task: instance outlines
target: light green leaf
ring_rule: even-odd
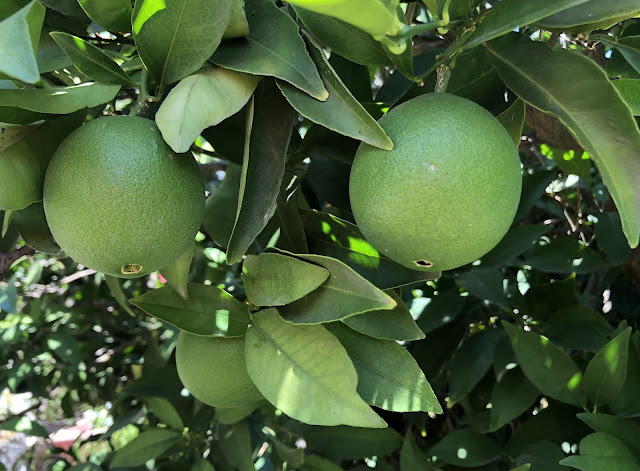
[[[36,83],[40,78],[36,57],[39,39],[45,15],[46,9],[42,4],[34,0],[0,22],[0,74],[4,74],[27,83]]]
[[[517,148],[521,140],[526,110],[525,102],[518,98],[503,112],[497,116],[497,118],[505,128],[511,137],[516,147]]]
[[[491,412],[490,430],[492,433],[522,414],[533,405],[540,393],[527,379],[522,372],[520,368],[512,368],[506,372],[502,378],[495,384],[491,398],[492,407]]]
[[[103,0],[78,0],[78,2],[85,12],[94,22],[112,32],[126,32],[131,31],[131,19],[133,11],[130,0],[110,0],[106,2]]]
[[[291,105],[301,114],[308,119],[343,135],[357,139],[383,149],[391,150],[393,146],[392,142],[380,126],[353,96],[334,71],[321,50],[311,41],[310,52],[319,70],[329,94],[329,98],[325,102],[317,100],[287,83],[278,82],[278,86]]]
[[[492,8],[475,30],[467,42],[464,47],[468,49],[512,31],[517,27],[522,27],[535,22],[545,17],[561,11],[587,2],[589,0],[529,0],[525,2],[518,0],[504,0]]]
[[[260,391],[272,404],[294,419],[314,425],[346,425],[377,428],[386,427],[386,423],[358,396],[356,389],[358,380],[357,373],[347,353],[338,340],[322,326],[307,326],[293,325],[282,320],[275,309],[269,309],[256,313],[253,317],[253,324],[248,328],[245,346],[246,363],[249,375]]]
[[[433,471],[434,467],[423,452],[419,449],[413,437],[412,430],[410,429],[406,432],[400,452],[399,462],[400,466],[400,471],[413,471],[417,470],[426,471]]]
[[[230,19],[222,39],[229,39],[249,36],[249,27],[246,16],[245,9],[245,4],[244,0],[231,0],[231,6]]]
[[[136,0],[132,20],[134,37],[139,55],[150,74],[159,86],[160,90],[196,71],[209,59],[219,45],[230,18],[231,0],[220,0],[212,3],[208,0]]]
[[[629,106],[634,116],[640,116],[640,79],[620,79],[611,82],[613,84],[625,103]]]
[[[28,436],[32,436],[44,438],[48,438],[49,434],[45,428],[37,422],[31,421],[26,415],[21,417],[14,417],[0,424],[0,429],[22,433]]]
[[[467,429],[458,429],[444,436],[439,442],[435,444],[431,450],[431,454],[439,461],[463,467],[478,467],[496,460],[500,457],[500,446],[493,440],[477,432]]]
[[[36,202],[21,210],[15,212],[13,220],[18,231],[26,244],[38,251],[46,253],[58,254],[62,251],[55,241],[48,227],[44,211],[44,207],[42,202]]]
[[[63,114],[69,114],[86,107],[90,108],[107,102],[115,98],[121,87],[117,85],[102,84],[89,82],[69,87],[57,87],[42,89],[0,89],[0,106],[15,106],[40,113]]]
[[[386,291],[387,294],[396,301],[396,307],[390,310],[375,310],[349,317],[341,321],[354,330],[374,338],[402,341],[420,340],[424,338],[425,334],[416,323],[407,307],[400,297],[393,291]]]
[[[116,451],[110,463],[109,468],[112,469],[120,467],[132,467],[144,465],[148,461],[156,458],[173,446],[182,436],[178,433],[161,429],[142,432],[133,440],[124,447]]]
[[[640,442],[636,439],[640,434],[640,427],[631,420],[611,415],[591,413],[580,413],[576,416],[590,427],[597,432],[603,432],[614,436],[620,440],[630,451],[634,452],[637,458],[640,458]]]
[[[223,424],[232,424],[239,421],[244,419],[248,416],[258,407],[258,403],[252,403],[230,408],[224,408],[216,407],[215,418],[217,421]]]
[[[247,122],[252,124],[247,129],[237,214],[234,226],[227,249],[227,263],[231,265],[240,261],[250,245],[265,227],[275,208],[283,178],[287,151],[296,114],[278,90],[273,80],[263,80],[254,95]]]
[[[401,447],[403,438],[394,428],[377,429],[342,426],[335,427],[310,427],[304,430],[304,438],[307,443],[308,448],[322,453],[331,459],[337,461],[344,459],[362,459],[367,457],[388,455]]]
[[[579,446],[580,456],[570,456],[560,461],[560,464],[578,469],[582,471],[640,471],[640,463],[623,443],[612,435],[605,433],[598,432],[587,436],[581,440]]]
[[[629,327],[599,350],[587,366],[583,380],[583,384],[589,398],[595,406],[605,403],[614,398],[618,394],[626,379],[627,375],[627,366],[629,346],[629,339],[633,328]]]
[[[190,469],[190,471],[215,471],[214,467],[213,466],[210,462],[203,458],[195,462]]]
[[[160,421],[168,426],[177,430],[181,430],[184,428],[184,424],[179,414],[173,405],[166,399],[154,397],[144,398],[153,413]]]
[[[599,0],[590,0],[579,5],[562,11],[551,16],[538,21],[537,25],[546,29],[561,30],[570,30],[571,33],[578,32],[589,32],[596,29],[607,29],[626,18],[630,17],[640,10],[636,0],[616,0],[611,2]]]
[[[513,42],[510,37],[487,46],[494,58],[495,65],[503,82],[523,100],[541,110],[557,116],[574,135],[598,166],[604,182],[612,195],[621,215],[624,232],[632,248],[637,246],[640,236],[640,194],[637,190],[636,175],[640,174],[640,160],[635,150],[640,148],[640,132],[629,108],[622,100],[602,69],[587,57],[569,50],[561,49],[552,50],[544,43],[527,41]],[[574,87],[567,83],[562,70],[570,69],[581,78],[580,87]],[[539,74],[538,64],[543,64],[549,73]]]
[[[160,272],[167,281],[167,284],[177,292],[184,300],[188,299],[188,279],[194,251],[194,244],[193,244],[171,264],[161,269]]]
[[[234,337],[243,336],[249,323],[249,311],[245,305],[226,292],[214,286],[192,283],[188,284],[189,299],[186,300],[168,286],[153,290],[134,298],[129,301],[149,314],[190,333],[203,336],[215,336]]]
[[[369,34],[339,19],[310,11],[299,6],[293,5],[294,10],[299,18],[317,39],[325,44],[334,52],[358,64],[376,66],[384,66],[392,63],[380,43]]]
[[[104,274],[105,280],[114,297],[123,310],[135,318],[135,314],[129,305],[128,301],[124,292],[120,284],[120,279],[109,275]]]
[[[563,402],[578,406],[586,404],[586,395],[584,389],[582,375],[575,363],[565,352],[554,345],[545,337],[536,334],[532,332],[527,332],[512,324],[503,322],[518,361],[526,377],[544,394]]]
[[[336,336],[346,350],[354,365],[358,374],[358,394],[368,403],[386,410],[398,412],[414,412],[421,411],[442,413],[442,409],[429,383],[415,360],[410,353],[395,341],[375,339],[361,334],[340,323],[330,323],[325,326],[332,334]]]
[[[328,93],[306,49],[304,42],[298,32],[298,26],[292,18],[269,0],[248,0],[246,3],[250,34],[246,39],[222,44],[210,60],[216,64],[229,69],[256,75],[272,76],[284,80],[320,100],[327,100]],[[273,34],[275,30],[279,34]]]
[[[278,309],[280,313],[287,321],[298,324],[315,324],[344,319],[350,316],[377,309],[393,309],[397,303],[389,296],[374,286],[343,263],[332,258],[319,255],[314,255],[291,254],[285,251],[279,251],[284,254],[294,256],[326,268],[330,273],[330,277],[318,288],[299,300]]]
[[[228,425],[222,424],[220,427],[220,445],[224,454],[231,464],[240,471],[255,471],[252,454],[251,438],[248,421],[243,421]]]
[[[281,306],[299,299],[319,287],[329,276],[329,271],[317,265],[305,262],[296,258],[274,253],[263,253],[258,256],[248,255],[243,262],[242,276],[247,296],[250,302],[258,306]]]
[[[198,73],[182,79],[171,91],[165,99],[156,114],[155,119],[164,139],[175,152],[182,153],[186,152],[205,128],[216,125],[225,119],[240,111],[249,100],[260,80],[258,76],[241,73],[219,67]]]

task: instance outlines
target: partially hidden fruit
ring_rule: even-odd
[[[201,223],[204,210],[204,184],[198,165],[190,154],[175,154],[164,141],[154,122],[140,117],[112,116],[94,120],[77,129],[59,146],[48,167],[43,190],[45,214],[54,239],[67,254],[83,265],[113,276],[127,278],[138,277],[158,270],[171,263],[191,245]]]
[[[394,150],[385,151],[363,143],[356,153],[350,176],[350,199],[354,217],[365,238],[382,253],[407,267],[424,271],[440,271],[452,269],[474,261],[492,249],[503,237],[512,223],[519,202],[521,190],[521,172],[518,154],[510,137],[498,120],[482,107],[466,99],[448,94],[438,93],[419,96],[396,107],[380,119],[379,123],[394,143]]]
[[[180,333],[176,347],[176,356],[177,370],[180,378],[184,385],[194,397],[204,403],[213,407],[230,408],[262,401],[263,397],[250,379],[245,365],[244,348],[244,338],[238,337],[229,338],[217,337],[204,337],[191,334],[184,332]]]

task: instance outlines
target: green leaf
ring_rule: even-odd
[[[429,383],[413,357],[400,345],[394,341],[375,339],[361,334],[340,323],[330,323],[325,326],[332,334],[336,336],[346,350],[354,365],[358,374],[358,394],[368,403],[386,410],[398,412],[415,412],[420,411],[433,412],[437,414],[442,413],[442,409]]]
[[[495,65],[503,82],[523,100],[542,111],[555,115],[564,123],[595,162],[620,212],[624,232],[632,248],[638,245],[640,237],[640,195],[634,176],[640,174],[640,162],[634,149],[640,148],[640,132],[629,108],[622,100],[602,69],[587,57],[569,50],[561,49],[552,50],[546,45],[539,42],[524,41],[515,43],[508,37],[506,41],[494,41],[488,48],[495,60]],[[581,87],[566,87],[566,77],[560,72],[569,68],[577,75],[581,77]],[[537,66],[542,63],[552,72],[539,75]]]
[[[614,43],[609,37],[606,42],[618,49],[628,62],[633,66],[636,71],[640,72],[640,36],[627,36]]]
[[[400,466],[400,471],[412,471],[416,470],[429,471],[433,471],[434,469],[427,457],[418,447],[413,437],[411,429],[406,432],[400,452],[399,462]]]
[[[640,417],[640,397],[637,393],[640,389],[640,355],[634,341],[629,343],[628,369],[627,379],[625,383],[616,398],[610,401],[609,406],[615,414],[625,417]]]
[[[521,140],[526,110],[525,102],[518,98],[503,112],[497,116],[497,118],[505,128],[511,137],[516,147],[517,148]]]
[[[184,300],[188,299],[188,281],[190,269],[194,251],[194,244],[193,244],[171,264],[161,269],[160,271],[162,275],[167,280],[167,284],[177,292]]]
[[[531,465],[527,463],[527,464],[522,465],[512,469],[511,471],[529,471]]]
[[[249,114],[249,120],[252,124],[247,133],[247,141],[245,145],[238,209],[234,226],[227,249],[227,263],[231,265],[240,261],[247,249],[264,228],[275,209],[283,177],[287,151],[296,114],[280,93],[272,80],[264,80],[256,90],[252,103],[254,103],[253,110]]]
[[[500,446],[493,440],[477,432],[466,429],[458,429],[446,435],[432,447],[431,453],[439,461],[463,467],[475,467],[484,465],[496,460],[500,457]]]
[[[533,225],[525,224],[512,227],[498,244],[488,253],[481,258],[481,265],[492,267],[507,265],[514,263],[513,259],[521,255],[533,246],[531,245],[543,234],[549,230],[549,226],[539,224]]]
[[[70,59],[78,70],[90,78],[98,82],[118,84],[131,87],[135,85],[129,76],[106,54],[102,50],[90,43],[78,37],[62,32],[51,32],[50,35]]]
[[[173,405],[168,400],[161,398],[152,398],[144,398],[148,406],[156,417],[163,423],[172,428],[177,430],[181,430],[184,428],[184,424],[179,414]]]
[[[34,0],[0,22],[0,74],[4,74],[27,83],[36,83],[40,78],[36,57],[41,28],[44,20],[46,9],[43,5]]]
[[[352,316],[342,320],[347,325],[354,330],[361,333],[375,338],[402,341],[421,340],[426,336],[416,323],[407,307],[400,297],[394,291],[386,291],[387,294],[396,301],[396,307],[390,310],[379,310],[369,311],[363,314]]]
[[[102,469],[97,465],[91,462],[85,462],[69,468],[67,468],[67,471],[101,471]]]
[[[619,213],[612,211],[597,214],[598,221],[595,227],[595,234],[599,249],[604,253],[611,264],[615,266],[622,264],[629,254],[630,250],[622,232],[621,223]]]
[[[181,435],[178,433],[161,429],[142,432],[124,447],[116,451],[109,465],[109,469],[121,467],[132,467],[144,465],[147,461],[157,458],[174,445],[179,440]]]
[[[604,432],[614,436],[618,439],[631,451],[635,454],[637,458],[640,458],[640,443],[637,439],[640,432],[640,427],[631,420],[606,414],[586,413],[580,413],[576,416],[590,427],[597,432]]]
[[[317,66],[329,95],[326,101],[317,100],[287,83],[278,82],[278,86],[291,105],[302,115],[312,121],[343,135],[357,139],[383,149],[389,150],[393,149],[393,144],[382,128],[371,116],[354,97],[335,72],[320,49],[310,39],[310,53]]]
[[[200,284],[190,283],[188,287],[189,299],[186,300],[168,286],[153,290],[134,298],[130,299],[131,303],[142,309],[149,314],[190,333],[203,336],[215,336],[234,337],[243,336],[249,323],[249,311],[245,305],[226,292],[215,287]]]
[[[203,458],[197,461],[191,466],[190,471],[215,471],[214,467],[213,466],[210,462]]]
[[[20,233],[26,244],[38,251],[48,253],[57,254],[61,252],[60,248],[54,240],[47,224],[42,202],[36,202],[25,208],[15,212],[13,219],[16,227]]]
[[[298,32],[298,26],[292,18],[269,0],[248,0],[246,3],[250,34],[247,38],[223,44],[210,59],[216,64],[229,69],[256,75],[272,76],[288,82],[319,100],[326,100],[329,96]],[[279,34],[273,34],[275,30]]]
[[[618,393],[622,387],[627,377],[627,368],[629,340],[631,334],[632,328],[628,327],[603,347],[596,354],[587,366],[583,380],[584,387],[589,398],[595,406],[605,403],[614,398]]]
[[[547,243],[537,245],[525,258],[526,263],[541,271],[551,273],[565,273],[588,274],[605,268],[608,264],[604,256],[600,253],[584,245],[576,239],[568,236],[562,236]]]
[[[240,471],[255,471],[252,455],[251,437],[249,427],[247,420],[228,425],[222,424],[220,427],[220,443],[223,453],[232,465]]]
[[[246,418],[258,407],[259,403],[255,403],[251,404],[246,404],[239,406],[231,408],[224,408],[216,407],[215,415],[215,419],[219,422],[223,424],[232,424]]]
[[[472,268],[472,269],[458,275],[458,280],[463,287],[472,295],[481,299],[490,301],[502,307],[508,306],[508,301],[504,292],[503,281],[502,274],[494,268]]]
[[[115,98],[120,89],[120,85],[114,85],[94,83],[85,83],[69,87],[57,87],[42,89],[0,89],[0,106],[15,106],[40,113],[63,114],[69,114],[86,107],[91,108],[110,101]]]
[[[631,16],[640,10],[637,1],[633,0],[617,0],[614,2],[609,2],[598,0],[591,0],[578,6],[564,10],[556,14],[538,21],[537,25],[547,29],[552,29],[556,30],[560,29],[565,30],[575,26],[579,27],[577,32],[589,32],[595,29],[607,29],[622,20]]]
[[[522,414],[534,404],[540,393],[527,379],[522,372],[520,368],[513,368],[508,370],[500,380],[495,384],[491,398],[491,414],[490,431],[494,432],[506,424],[515,419]]]
[[[309,326],[293,325],[282,320],[275,309],[269,309],[256,313],[253,317],[253,324],[248,328],[245,346],[246,363],[249,375],[260,391],[273,405],[291,417],[305,423],[320,425],[346,425],[377,428],[386,427],[386,423],[374,413],[358,395],[356,389],[358,380],[357,373],[347,353],[338,340],[322,326]]]
[[[231,0],[220,0],[213,4],[207,0],[136,0],[132,18],[133,34],[138,52],[145,66],[158,85],[160,90],[196,71],[207,61],[218,47],[230,18]]]
[[[555,345],[568,350],[583,350],[596,352],[606,344],[613,330],[608,321],[601,316],[598,312],[579,306],[571,306],[562,308],[555,310],[548,320],[550,326],[544,331],[544,335],[550,339]]]
[[[369,34],[341,20],[305,9],[296,5],[292,6],[298,17],[317,39],[328,46],[332,51],[358,64],[374,66],[385,66],[391,63],[381,44]]]
[[[541,197],[545,192],[545,190],[555,177],[556,173],[550,170],[539,170],[532,173],[523,173],[522,190],[519,206],[514,221],[519,221],[532,210]]]
[[[317,265],[294,258],[274,253],[264,253],[258,256],[248,255],[243,262],[242,278],[249,301],[258,306],[281,306],[299,299],[319,287],[329,276],[329,271]]]
[[[300,469],[300,471],[342,471],[343,468],[328,460],[317,455],[306,455],[305,460]]]
[[[325,268],[330,272],[330,276],[319,288],[297,301],[279,308],[278,311],[287,321],[298,324],[315,324],[340,320],[358,314],[372,310],[381,309],[393,309],[397,303],[389,296],[371,284],[346,265],[338,260],[320,255],[291,254],[282,250],[281,253],[297,257]]]
[[[582,471],[599,471],[603,470],[612,471],[640,471],[640,463],[623,443],[612,435],[598,432],[590,435],[581,440],[579,446],[580,456],[570,456],[560,461],[560,464],[578,469]]]
[[[640,79],[617,79],[619,80],[612,81],[612,83],[623,100],[630,108],[634,116],[640,116]]]
[[[381,457],[390,454],[401,447],[403,438],[397,431],[392,428],[379,429],[361,428],[345,426],[335,427],[310,427],[304,430],[304,438],[309,449],[319,451],[333,460],[352,459],[362,459],[373,456]]]
[[[381,289],[388,289],[427,280],[439,278],[440,273],[421,272],[407,268],[387,258],[366,241],[364,237],[355,225],[331,215],[317,211],[304,211],[302,216],[310,252],[336,258],[346,264],[359,274]]]
[[[109,275],[104,274],[105,280],[114,297],[118,303],[123,309],[126,312],[130,315],[135,317],[135,313],[133,312],[131,308],[124,292],[120,284],[120,279]]]
[[[497,344],[504,335],[504,330],[497,328],[492,328],[477,333],[466,340],[456,352],[453,357],[450,369],[450,373],[449,394],[451,403],[455,403],[467,396],[486,374],[493,363],[495,349]]]
[[[526,2],[522,2],[518,0],[504,0],[493,7],[482,21],[477,27],[466,43],[464,47],[468,49],[512,31],[517,27],[523,27],[555,13],[580,4],[586,3],[589,0],[530,0]]]
[[[519,364],[526,377],[544,394],[563,402],[574,405],[585,405],[586,401],[582,375],[575,363],[565,352],[554,345],[545,337],[523,330],[512,324],[502,322],[509,336]]]
[[[225,247],[228,245],[236,218],[240,184],[242,173],[242,167],[230,162],[227,166],[224,179],[215,191],[207,199],[205,205],[205,213],[203,219],[203,224],[207,232],[220,246]]]
[[[130,0],[111,0],[107,2],[100,0],[78,0],[78,2],[85,12],[94,22],[112,32],[126,32],[131,31],[131,19],[133,11]]]
[[[246,16],[245,9],[245,4],[244,0],[232,0],[231,5],[230,19],[223,36],[223,39],[229,39],[249,36],[249,27]]]
[[[566,455],[559,445],[550,441],[544,440],[527,444],[518,454],[515,461],[516,464],[526,463],[530,467],[530,471],[568,471],[559,464],[560,460],[566,457]]]
[[[217,124],[240,111],[251,97],[261,77],[218,68],[201,72],[182,79],[170,92],[161,105],[156,115],[155,119],[164,139],[175,152],[182,153],[187,152],[191,146],[204,129]]]
[[[45,428],[37,422],[32,421],[27,417],[23,416],[21,417],[15,417],[7,420],[0,425],[0,429],[22,433],[28,436],[32,436],[44,438],[48,438],[49,434]]]

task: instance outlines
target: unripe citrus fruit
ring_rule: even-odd
[[[447,94],[439,93],[419,96],[396,107],[380,119],[379,123],[394,143],[394,150],[387,151],[362,143],[356,154],[350,175],[350,199],[354,217],[365,238],[382,253],[405,266],[419,270],[438,271],[452,269],[474,261],[492,249],[506,233],[513,220],[519,201],[521,189],[521,174],[519,158],[512,140],[500,122],[482,107],[466,99]]]
[[[212,407],[229,408],[260,401],[263,397],[251,380],[246,369],[244,353],[244,338],[203,337],[184,332],[180,333],[176,347],[176,356],[177,370],[180,378],[184,385],[195,398]]]
[[[204,212],[204,184],[198,165],[190,154],[175,154],[164,141],[154,122],[140,117],[113,116],[96,119],[78,128],[61,144],[50,162],[45,179],[43,195],[45,214],[54,239],[69,256],[90,268],[118,277],[138,277],[157,270],[171,263],[193,243]]]

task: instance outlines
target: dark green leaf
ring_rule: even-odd
[[[112,100],[117,94],[120,89],[120,85],[113,85],[94,83],[86,83],[69,87],[56,87],[41,89],[0,89],[0,106],[15,106],[40,113],[63,114],[69,114],[81,109],[94,107]]]
[[[188,281],[189,273],[194,251],[194,246],[193,244],[171,264],[161,269],[160,271],[162,275],[167,280],[167,284],[177,292],[180,296],[186,300],[188,297]]]
[[[526,314],[536,320],[549,322],[555,312],[564,307],[573,307],[579,304],[577,289],[576,278],[574,274],[563,280],[553,280],[548,284],[533,285],[526,293],[524,297],[525,302],[523,308]]]
[[[206,201],[205,206],[205,212],[203,220],[204,227],[213,240],[223,247],[227,246],[232,233],[237,211],[237,207],[242,170],[240,166],[230,162],[227,166],[225,176],[222,182],[214,192]]]
[[[173,446],[177,442],[180,437],[179,433],[161,429],[142,432],[124,447],[116,451],[110,463],[109,468],[112,469],[120,467],[131,467],[143,465],[148,461],[156,458]]]
[[[124,32],[131,31],[132,4],[130,0],[110,0],[108,3],[101,0],[78,0],[78,2],[85,12],[94,22],[112,32]]]
[[[6,18],[0,21],[0,74],[4,74],[27,83],[36,83],[40,78],[36,57],[37,48],[46,10],[41,3],[34,0]]]
[[[135,314],[132,310],[127,299],[125,294],[120,284],[120,279],[109,275],[104,274],[105,280],[114,297],[123,310],[133,317]]]
[[[400,467],[400,471],[412,471],[416,470],[427,471],[433,471],[434,469],[427,457],[418,447],[413,437],[411,429],[407,431],[407,432],[404,438],[402,448],[401,446],[399,461]]]
[[[46,253],[58,254],[61,250],[54,240],[46,221],[43,204],[42,202],[38,202],[32,204],[26,208],[15,212],[13,219],[17,228],[26,244],[38,251]]]
[[[511,137],[516,147],[516,149],[521,141],[526,109],[525,102],[518,98],[510,105],[508,109],[501,113],[497,118],[505,128]]]
[[[232,337],[243,336],[249,323],[249,311],[245,305],[226,292],[213,286],[191,283],[188,286],[189,299],[186,300],[168,286],[153,290],[130,300],[131,303],[142,309],[149,314],[190,333],[203,336],[219,336]]]
[[[631,16],[640,10],[635,0],[617,0],[614,2],[609,2],[597,0],[589,0],[588,2],[562,11],[537,22],[540,27],[557,30],[560,29],[565,30],[575,26],[578,32],[589,32],[596,29],[606,29],[622,20]]]
[[[5,421],[0,425],[0,429],[22,433],[28,436],[32,436],[44,438],[48,438],[49,434],[43,426],[36,422],[31,421],[28,417],[23,416],[21,417],[15,417]]]
[[[630,251],[629,247],[624,237],[621,226],[620,217],[617,212],[606,212],[597,214],[598,221],[595,227],[596,240],[598,244],[598,248],[604,253],[612,265],[617,266],[623,263]]]
[[[559,464],[560,460],[567,457],[559,445],[548,441],[539,441],[527,445],[521,450],[516,458],[516,464],[530,463],[529,471],[567,471],[566,468]]]
[[[466,429],[458,429],[448,434],[434,445],[430,453],[439,461],[463,467],[478,467],[496,460],[500,457],[500,446],[493,440],[479,433]]]
[[[634,342],[629,342],[628,370],[627,379],[619,393],[614,399],[610,401],[609,405],[615,414],[625,417],[640,417],[640,395],[636,392],[640,390],[640,354]]]
[[[527,379],[518,367],[507,370],[500,381],[496,382],[491,398],[491,420],[490,431],[495,431],[516,418],[522,414],[534,404],[540,393]]]
[[[568,236],[564,236],[550,241],[544,245],[539,244],[525,257],[526,263],[543,272],[588,274],[604,268],[608,265],[603,255],[584,245],[576,239]]]
[[[220,425],[220,444],[224,454],[232,465],[240,471],[254,471],[255,469],[252,457],[252,452],[251,439],[248,421],[243,421],[228,425]]]
[[[427,334],[433,330],[446,324],[452,321],[461,313],[465,298],[461,297],[457,289],[454,291],[445,291],[428,298],[420,298],[414,299],[411,310],[417,314],[417,324]]]
[[[635,116],[640,116],[640,79],[620,79],[612,82],[618,92],[621,96],[623,100],[629,107],[634,115]]]
[[[597,432],[604,432],[614,436],[620,440],[631,451],[640,459],[640,443],[637,439],[640,433],[640,427],[631,420],[606,414],[586,413],[581,413],[576,416]]]
[[[481,258],[481,266],[499,266],[512,263],[514,258],[519,256],[533,246],[533,242],[537,240],[541,235],[548,231],[549,227],[541,224],[535,225],[530,225],[526,224],[512,227],[494,249]]]
[[[366,457],[388,455],[402,446],[402,436],[392,428],[377,429],[338,426],[336,427],[309,427],[304,432],[304,438],[310,450],[319,451],[332,459],[362,459]]]
[[[342,467],[341,467],[330,461],[317,455],[306,455],[305,460],[303,464],[300,469],[300,471],[342,471]]]
[[[608,337],[613,330],[609,323],[598,313],[583,307],[575,306],[562,308],[554,312],[549,320],[550,326],[544,331],[544,335],[548,337],[555,345],[567,349],[574,349],[585,350],[595,352],[607,343]]]
[[[531,173],[524,173],[523,178],[522,191],[519,206],[514,221],[518,221],[524,217],[536,204],[545,190],[552,181],[554,177],[554,172],[546,170],[542,170]]]
[[[472,269],[458,275],[458,280],[463,287],[472,295],[481,299],[490,301],[500,306],[504,307],[508,305],[508,301],[504,293],[503,278],[500,272],[493,268],[472,268]]]
[[[156,398],[153,397],[144,399],[153,413],[160,421],[168,426],[177,430],[181,430],[184,428],[184,424],[179,414],[173,405],[168,400],[161,398]]]
[[[205,459],[200,459],[194,463],[190,469],[190,471],[215,471],[215,470],[213,466],[210,462]]]
[[[580,456],[570,456],[560,461],[560,464],[578,469],[582,471],[598,471],[602,470],[613,471],[640,471],[640,463],[623,443],[612,435],[605,433],[598,432],[590,435],[581,440],[579,447],[580,452]]]

